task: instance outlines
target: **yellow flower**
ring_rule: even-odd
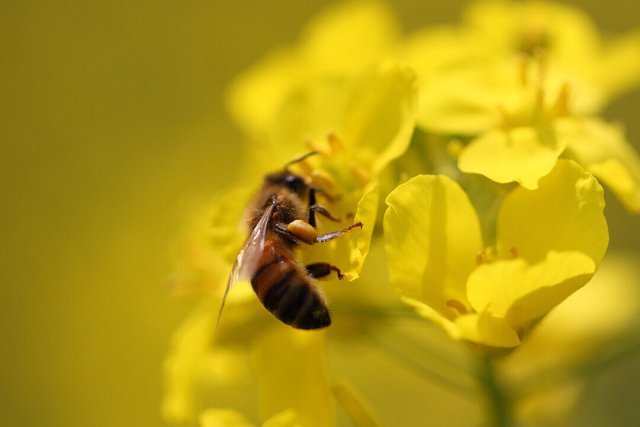
[[[464,172],[481,174],[499,183],[517,182],[526,188],[533,189],[537,187],[539,179],[551,171],[559,157],[564,156],[575,160],[605,182],[621,200],[630,211],[640,212],[640,159],[619,128],[594,117],[576,115],[571,100],[572,87],[547,80],[552,89],[547,91],[548,86],[518,85],[512,75],[512,93],[502,92],[502,102],[495,100],[502,107],[496,111],[494,126],[483,130],[459,153],[458,166]],[[508,83],[509,79],[504,77],[503,84]],[[487,108],[485,114],[492,110]]]
[[[242,129],[255,140],[262,140],[282,105],[300,85],[306,85],[308,81],[322,80],[335,81],[361,72],[363,68],[376,64],[385,53],[390,51],[397,38],[398,31],[389,11],[382,3],[375,1],[348,1],[327,9],[324,13],[320,14],[308,25],[299,42],[295,45],[272,52],[257,66],[240,75],[232,84],[228,94],[228,105],[233,117]]]
[[[388,208],[384,218],[385,240],[391,283],[406,302],[416,307],[420,313],[442,325],[452,337],[495,347],[515,347],[531,325],[590,279],[597,269],[608,244],[608,233],[603,211],[603,190],[594,178],[573,162],[560,160],[551,173],[542,179],[536,190],[517,188],[505,197],[496,224],[497,234],[495,246],[485,249],[476,212],[461,188],[450,179],[442,176],[418,176],[401,185],[389,195],[386,201]]]
[[[598,112],[610,99],[640,84],[640,30],[611,41],[603,41],[591,20],[580,10],[555,3],[536,1],[515,2],[514,1],[478,1],[467,8],[462,25],[455,26],[427,27],[410,36],[399,48],[399,55],[413,65],[420,82],[420,107],[419,124],[426,129],[456,134],[470,134],[489,119],[481,110],[488,108],[493,109],[507,102],[501,95],[509,87],[502,84],[504,78],[512,79],[499,70],[501,63],[526,59],[542,59],[547,69],[545,80],[555,80],[562,84],[569,83],[574,93],[573,107],[580,113],[592,114]],[[547,90],[556,91],[546,82]],[[447,123],[439,123],[442,117]]]
[[[566,156],[577,161],[590,171],[612,190],[630,212],[640,213],[640,156],[627,141],[622,130],[619,126],[613,126],[599,119],[592,118],[579,120],[559,120],[556,127],[566,141],[567,147]]]
[[[604,41],[591,19],[582,11],[570,6],[553,2],[537,1],[518,2],[499,0],[477,1],[467,9],[465,15],[466,25],[489,45],[494,55],[501,56],[510,56],[514,54],[522,54],[532,56],[542,54],[548,62],[583,81],[596,93],[599,101],[596,105],[600,106],[620,93],[630,89],[640,83],[640,57],[637,53],[640,48],[640,30],[616,39]]]
[[[163,413],[168,422],[181,423],[194,419],[207,403],[201,397],[213,390],[245,393],[253,386],[252,375],[257,375],[259,413],[261,420],[266,420],[285,410],[294,409],[303,426],[321,427],[333,425],[334,407],[324,354],[324,333],[300,331],[278,323],[265,310],[252,310],[234,305],[235,311],[225,318],[225,328],[215,329],[218,303],[205,302],[195,310],[175,335],[171,351],[165,363],[165,394],[163,404]]]
[[[520,400],[516,408],[519,419],[535,425],[565,425],[575,404],[584,391],[590,377],[598,375],[607,365],[607,361],[628,351],[631,339],[637,341],[637,319],[640,314],[640,290],[637,285],[638,266],[634,257],[618,253],[609,253],[603,261],[601,268],[590,283],[561,304],[539,323],[519,349],[505,358],[501,367],[502,377],[507,379],[506,387]]]
[[[351,387],[343,383],[339,383],[333,386],[336,397],[341,400],[353,424],[357,427],[379,427],[379,423],[372,415]],[[256,425],[247,419],[244,415],[237,411],[229,409],[219,409],[209,408],[201,413],[199,417],[200,427],[252,427]],[[299,427],[323,425],[322,419],[326,418],[326,414],[320,413],[324,408],[317,405],[315,414],[311,414],[313,422],[300,416],[299,412],[294,409],[284,410],[266,419],[260,426],[264,427]],[[297,382],[294,388],[298,391],[299,384]],[[313,388],[316,384],[310,384]]]
[[[632,212],[640,212],[640,160],[619,129],[593,116],[614,96],[640,83],[640,31],[613,42],[603,42],[592,22],[581,12],[566,6],[542,2],[526,2],[480,1],[467,10],[465,25],[420,31],[411,37],[400,51],[402,56],[415,67],[420,85],[418,126],[431,133],[463,137],[469,142],[461,152],[458,166],[462,172],[481,174],[499,183],[516,182],[530,189],[536,188],[539,179],[551,171],[560,156],[571,158],[603,180]]]

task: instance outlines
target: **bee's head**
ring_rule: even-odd
[[[265,179],[266,183],[284,187],[297,194],[301,196],[305,194],[309,187],[307,183],[304,178],[289,171],[285,170],[286,171],[271,174],[267,175]]]

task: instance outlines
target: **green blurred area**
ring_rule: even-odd
[[[235,163],[241,161],[240,136],[227,118],[223,105],[223,92],[230,79],[275,46],[293,41],[304,23],[328,1],[266,3],[243,0],[232,2],[3,1],[0,5],[0,204],[1,262],[0,359],[0,426],[129,426],[162,425],[159,410],[162,388],[161,366],[171,334],[192,305],[192,301],[169,298],[163,282],[172,269],[177,239],[192,210],[235,175]],[[421,3],[404,0],[391,3],[407,30],[422,24],[456,22],[463,4]],[[606,4],[594,0],[581,5],[605,31],[625,31],[637,24],[638,5]],[[640,217],[630,218],[614,200],[608,208],[613,247],[640,252]],[[640,147],[640,91],[616,102],[605,114],[626,124],[630,140]]]

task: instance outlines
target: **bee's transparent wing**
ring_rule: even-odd
[[[267,231],[269,220],[275,206],[275,198],[273,198],[270,206],[266,208],[261,217],[249,236],[243,247],[239,252],[235,261],[226,286],[218,316],[217,325],[219,323],[222,311],[230,288],[239,280],[250,280],[255,271],[264,247],[264,243]]]

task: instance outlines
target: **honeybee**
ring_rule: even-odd
[[[304,266],[295,259],[294,250],[300,244],[310,245],[330,241],[357,227],[362,228],[363,224],[358,222],[340,230],[320,235],[316,230],[316,213],[334,221],[341,221],[316,202],[316,194],[324,192],[301,176],[290,171],[288,167],[318,152],[311,152],[288,163],[282,171],[266,175],[261,189],[249,208],[248,225],[251,231],[244,245],[238,254],[228,280],[218,316],[218,323],[230,288],[238,280],[250,281],[258,298],[265,308],[283,323],[299,329],[319,329],[331,325],[331,317],[322,293],[314,283],[314,279],[328,276],[334,271],[341,280],[343,276],[338,267],[325,263],[316,263]]]

